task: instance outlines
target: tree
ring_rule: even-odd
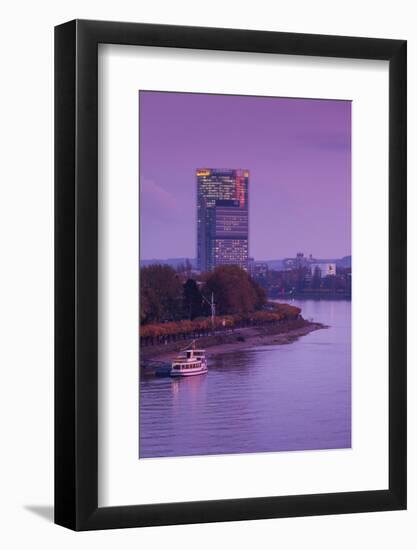
[[[208,275],[203,293],[208,299],[213,292],[216,306],[216,313],[220,315],[235,314],[247,314],[252,312],[265,303],[265,295],[263,291],[250,277],[245,270],[236,265],[218,266],[213,272]]]
[[[151,287],[147,287],[143,288],[141,284],[140,301],[140,321],[142,324],[147,322],[159,320],[163,313],[162,303],[154,289]]]
[[[317,265],[314,269],[313,274],[311,285],[312,289],[319,289],[321,286],[321,271],[319,267]]]
[[[165,264],[153,264],[140,269],[140,314],[142,323],[168,321],[172,321],[181,317],[182,286],[178,276],[173,268]]]
[[[190,278],[189,278],[183,286],[183,308],[184,316],[192,320],[198,317],[203,315],[203,309],[202,305],[203,299],[201,293],[195,280]]]
[[[300,267],[295,270],[296,276],[295,286],[298,291],[302,291],[305,287],[305,283],[307,272],[307,268],[305,267]]]
[[[249,277],[250,282],[255,292],[256,296],[255,310],[256,309],[260,309],[266,304],[267,300],[267,296],[265,288],[262,286],[256,281],[251,277]]]
[[[184,276],[189,279],[192,275],[192,265],[189,259],[188,258],[183,262],[179,263],[176,268],[177,273],[178,273]]]

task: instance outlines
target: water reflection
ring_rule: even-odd
[[[262,346],[252,349],[226,354],[209,356],[209,374],[181,379],[161,378],[142,378],[140,386],[140,457],[172,456],[350,447],[351,397],[350,352],[350,301],[293,301],[302,308],[304,316],[330,325],[329,329],[314,332],[291,344],[278,346]]]

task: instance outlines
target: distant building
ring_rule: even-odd
[[[335,276],[336,274],[336,264],[334,263],[312,263],[310,267],[311,269],[311,273],[313,276],[316,272],[317,269],[319,273],[321,278],[323,278],[329,276]]]
[[[248,269],[249,272],[252,277],[256,279],[262,278],[266,278],[268,274],[269,268],[268,264],[265,262],[257,262],[252,259],[254,258],[251,258],[249,262]]]
[[[284,270],[290,270],[310,267],[316,261],[311,254],[308,256],[304,256],[304,253],[298,252],[295,258],[286,258],[283,260]]]
[[[200,271],[208,271],[214,269],[217,265],[236,264],[246,269],[248,268],[249,243],[248,232],[248,194],[249,174],[248,170],[234,169],[200,169],[196,171],[197,183],[197,266]]]

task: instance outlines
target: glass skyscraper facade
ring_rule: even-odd
[[[218,265],[235,264],[245,269],[248,269],[248,194],[249,174],[248,170],[236,169],[200,169],[196,171],[197,183],[197,263],[200,271],[210,271]]]

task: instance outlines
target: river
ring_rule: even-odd
[[[294,300],[290,303],[302,308],[302,317],[328,324],[329,328],[313,332],[288,345],[263,346],[226,354],[209,355],[209,374],[180,379],[149,377],[142,377],[140,381],[140,409],[139,422],[140,458],[154,457],[287,451],[320,449],[347,448],[351,446],[351,302],[346,300]]]

